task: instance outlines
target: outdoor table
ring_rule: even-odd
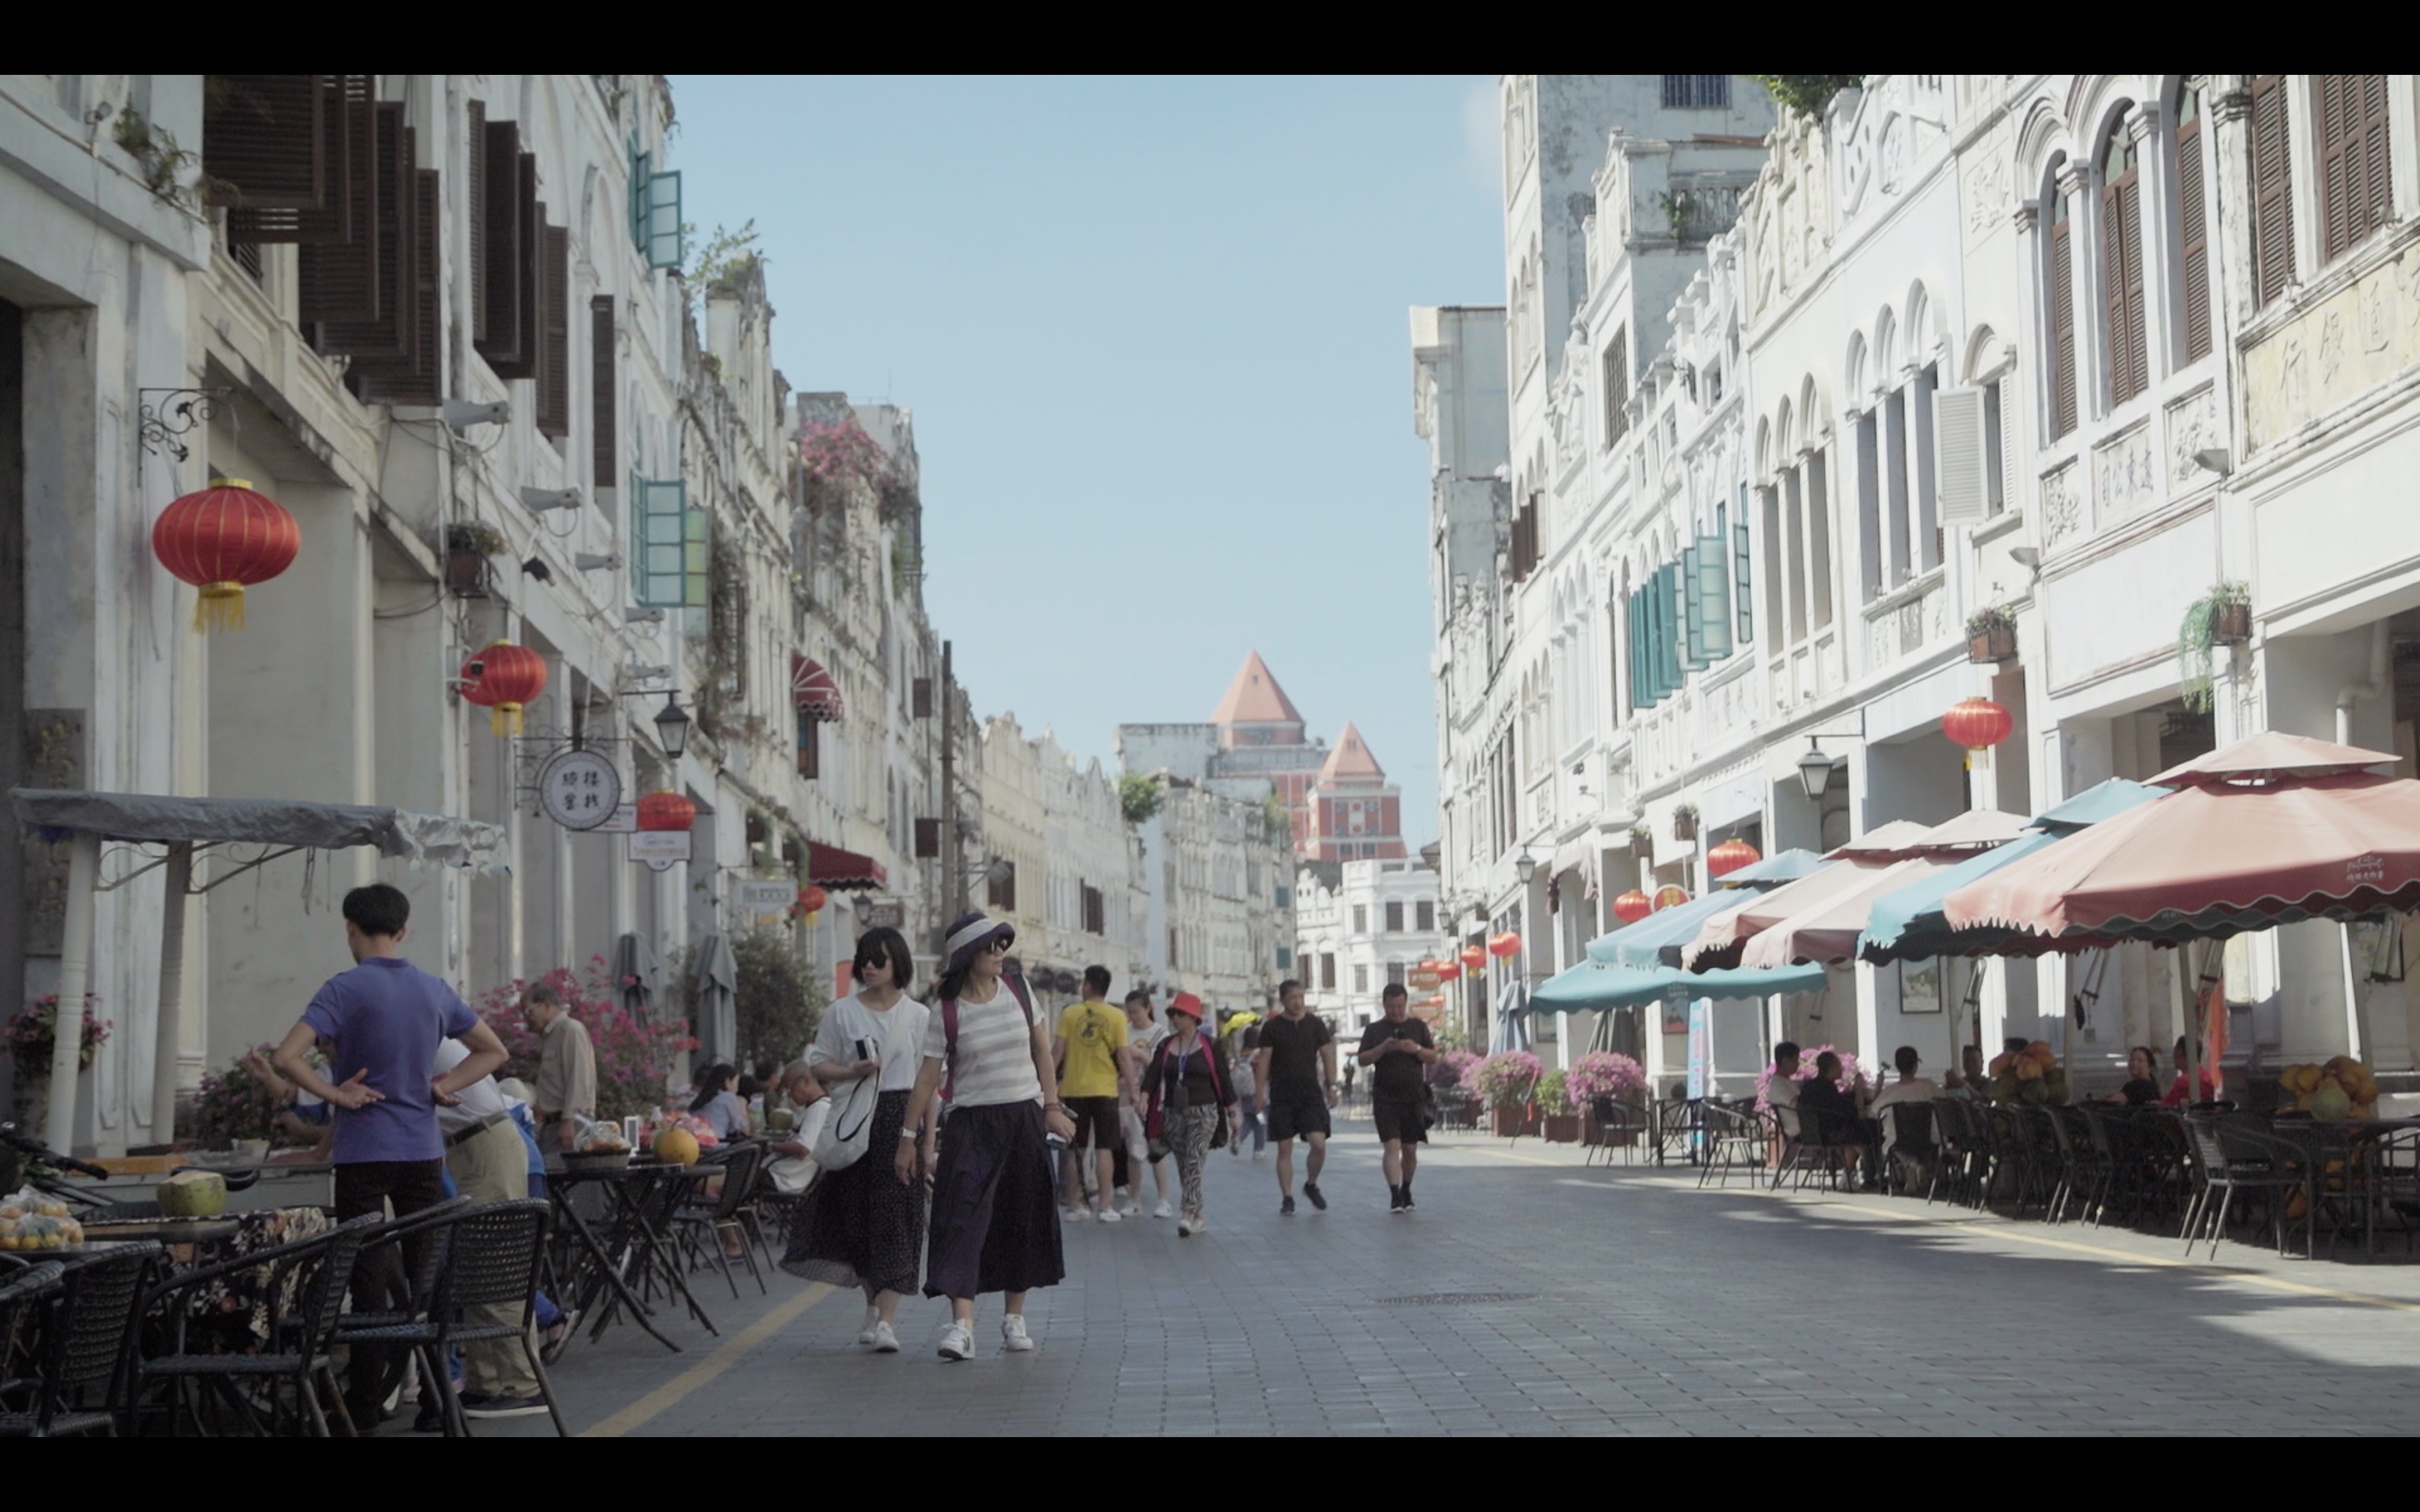
[[[595,1319],[587,1335],[593,1342],[624,1311],[657,1341],[677,1353],[681,1348],[656,1328],[657,1312],[648,1300],[660,1281],[667,1296],[677,1295],[710,1334],[718,1332],[681,1277],[661,1229],[662,1217],[696,1180],[687,1167],[652,1163],[636,1163],[617,1167],[567,1168],[549,1176],[549,1191],[571,1253],[569,1296],[582,1315]],[[606,1196],[601,1227],[581,1211],[572,1197],[582,1186],[596,1186]]]
[[[2308,1152],[2310,1159],[2305,1199],[2315,1210],[2333,1196],[2349,1208],[2357,1204],[2361,1215],[2365,1252],[2375,1254],[2377,1212],[2386,1195],[2385,1170],[2378,1157],[2388,1149],[2393,1134],[2420,1129],[2420,1118],[2355,1119],[2329,1121],[2286,1116],[2270,1120],[2270,1132]],[[2341,1162],[2342,1187],[2334,1193],[2329,1188],[2327,1164],[2332,1158]]]

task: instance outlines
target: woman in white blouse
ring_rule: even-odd
[[[863,1155],[847,1165],[825,1172],[794,1216],[791,1241],[782,1267],[794,1276],[861,1289],[868,1304],[858,1342],[876,1352],[896,1353],[895,1314],[902,1296],[916,1288],[925,1230],[925,1184],[921,1179],[900,1181],[892,1169],[893,1149],[924,1148],[932,1114],[924,1112],[923,1126],[907,1121],[929,1010],[905,994],[913,981],[912,955],[898,930],[876,927],[859,939],[852,971],[859,990],[828,1008],[807,1056],[841,1125],[871,1118]]]

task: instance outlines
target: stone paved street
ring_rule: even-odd
[[[999,1357],[996,1301],[979,1314],[977,1360],[948,1366],[931,1352],[942,1308],[920,1301],[902,1311],[903,1355],[878,1359],[855,1349],[856,1302],[776,1276],[770,1297],[733,1303],[718,1278],[700,1287],[723,1339],[676,1325],[686,1353],[671,1356],[627,1327],[574,1350],[557,1375],[575,1432],[663,1434],[849,1434],[960,1430],[1028,1434],[1365,1433],[2309,1432],[2408,1430],[2420,1325],[2420,1267],[2288,1261],[2230,1242],[2215,1266],[2184,1262],[2174,1242],[2070,1224],[2055,1229],[1894,1199],[1709,1192],[1652,1167],[1583,1169],[1571,1149],[1460,1135],[1423,1164],[1414,1218],[1390,1219],[1367,1125],[1348,1126],[1329,1165],[1330,1212],[1280,1220],[1267,1165],[1217,1156],[1210,1176],[1211,1231],[1181,1242],[1169,1222],[1072,1228],[1067,1284],[1037,1296],[1030,1314],[1041,1350],[1026,1359]],[[540,1419],[480,1426],[484,1435],[544,1433]],[[1518,1293],[1512,1300],[1405,1301],[1439,1293]]]

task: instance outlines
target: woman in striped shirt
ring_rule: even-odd
[[[1013,928],[976,912],[956,920],[947,934],[948,962],[925,1031],[923,1061],[898,1143],[894,1170],[900,1181],[913,1181],[922,1166],[935,1169],[924,1294],[950,1299],[953,1316],[938,1348],[945,1361],[970,1358],[975,1296],[1004,1292],[1003,1352],[1032,1350],[1023,1315],[1026,1292],[1063,1279],[1060,1224],[1047,1136],[1071,1139],[1074,1126],[1059,1101],[1048,1029],[1033,1014],[1020,983],[1003,978],[1001,966],[1015,937]],[[920,1163],[916,1134],[936,1094],[947,1103],[947,1129],[937,1166],[927,1147]]]

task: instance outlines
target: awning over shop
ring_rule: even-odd
[[[1825,985],[1825,971],[1821,965],[1799,965],[1772,970],[1725,969],[1694,974],[1672,967],[1637,968],[1587,962],[1569,968],[1541,985],[1530,1000],[1534,1008],[1562,1012],[1601,1011],[1651,1004],[1671,995],[1685,1000],[1703,998],[1725,1000],[1760,998],[1775,994],[1818,991]]]
[[[427,864],[472,867],[495,873],[509,871],[509,849],[502,828],[483,822],[377,807],[284,800],[21,789],[11,793],[19,819],[54,841],[77,832],[94,833],[108,841],[159,843],[241,843],[317,850],[372,846],[388,857]]]
[[[809,881],[827,889],[872,891],[888,887],[887,873],[882,866],[868,856],[835,846],[809,841]]]
[[[1747,905],[1757,895],[1753,888],[1723,888],[1647,916],[1637,922],[1599,937],[1585,948],[1588,960],[1598,964],[1646,967],[1660,964],[1659,947],[1692,939],[1704,921],[1715,915]]]
[[[835,679],[828,670],[812,658],[793,654],[792,691],[794,706],[818,719],[833,722],[842,720],[845,714],[844,702]]]
[[[1818,870],[1826,863],[1822,856],[1801,847],[1779,852],[1761,860],[1725,874],[1721,880],[1724,885],[1733,887],[1749,885],[1772,887],[1794,881]]]

